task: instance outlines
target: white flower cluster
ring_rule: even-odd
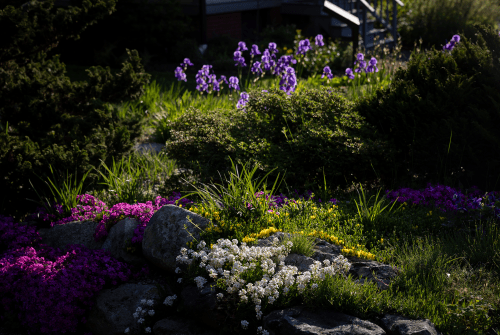
[[[175,299],[177,299],[177,296],[174,294],[175,295],[166,297],[165,301],[163,303],[168,306],[172,306]]]
[[[216,279],[220,276],[225,279],[228,294],[238,294],[241,302],[245,303],[250,300],[255,304],[256,318],[260,320],[262,316],[261,305],[264,298],[268,303],[272,304],[279,298],[280,294],[286,295],[295,287],[301,295],[308,289],[313,290],[318,288],[318,282],[339,272],[347,272],[351,265],[342,255],[331,261],[326,260],[322,263],[316,260],[309,270],[301,274],[295,266],[285,266],[284,260],[290,251],[293,244],[289,240],[286,245],[278,246],[275,238],[272,247],[259,247],[255,246],[249,247],[243,242],[239,247],[236,239],[231,240],[219,239],[212,249],[205,248],[206,244],[202,241],[198,246],[198,252],[182,248],[181,255],[177,256],[177,262],[189,264],[196,260],[200,261],[200,268],[205,268],[211,278]],[[244,272],[255,269],[258,265],[263,273],[262,279],[253,283],[248,283],[239,276]],[[196,285],[201,289],[206,282],[205,278],[200,276],[195,278]],[[222,269],[226,264],[232,267],[230,271]],[[219,299],[224,295],[220,294]]]
[[[155,311],[152,309],[148,311],[146,308],[143,308],[139,306],[136,310],[136,311],[133,315],[134,319],[139,319],[136,321],[140,324],[144,323],[145,319],[142,317],[147,314],[151,316],[155,315]],[[141,302],[142,305],[146,305],[150,307],[153,306],[154,302],[155,301],[151,300],[142,299]],[[146,333],[151,333],[151,329],[152,328],[148,327],[144,329]],[[131,330],[128,328],[126,329],[125,329],[124,333],[128,334]]]

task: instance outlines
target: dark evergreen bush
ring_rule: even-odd
[[[85,1],[80,8],[76,7],[54,10],[53,1],[31,2],[28,6],[6,6],[0,10],[0,30],[12,32],[11,34],[0,34],[0,170],[2,174],[0,181],[0,213],[17,219],[33,210],[35,205],[25,199],[39,199],[29,183],[32,182],[37,191],[51,195],[46,186],[36,176],[51,177],[49,164],[57,171],[56,179],[66,175],[66,170],[80,178],[93,167],[98,167],[102,158],[108,165],[112,157],[118,158],[132,147],[134,138],[139,137],[144,118],[140,115],[128,115],[126,119],[119,119],[112,103],[139,98],[149,80],[149,75],[145,73],[136,51],[128,52],[127,60],[118,74],[111,75],[109,68],[93,67],[87,70],[90,78],[88,82],[72,83],[65,75],[65,67],[56,56],[47,60],[46,52],[64,38],[76,38],[83,29],[114,10],[115,1]],[[88,182],[96,181],[96,173],[90,173]]]
[[[323,183],[323,170],[328,183],[343,185],[357,178],[361,180],[376,179],[371,164],[376,168],[383,163],[386,155],[390,155],[389,149],[382,140],[377,137],[374,129],[365,123],[364,119],[351,110],[354,105],[338,94],[324,89],[318,90],[305,90],[288,96],[282,91],[276,90],[261,93],[253,92],[245,110],[224,111],[214,111],[204,115],[193,108],[171,124],[170,139],[166,144],[166,149],[169,156],[177,160],[179,166],[187,167],[200,172],[204,180],[218,177],[218,172],[224,173],[231,165],[229,157],[240,164],[250,161],[258,163],[264,173],[274,168],[278,168],[271,176],[286,170],[286,183],[292,187],[306,187]]]
[[[460,182],[465,186],[475,184],[482,189],[493,187],[500,171],[500,36],[491,28],[474,25],[475,33],[471,36],[461,36],[461,40],[452,51],[434,50],[425,53],[412,55],[407,68],[399,70],[389,88],[378,91],[376,95],[360,103],[356,110],[381,133],[389,137],[398,152],[394,165],[393,174],[384,172],[389,179],[417,174],[420,178],[426,175],[429,180],[451,183]]]

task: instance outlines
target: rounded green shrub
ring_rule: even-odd
[[[475,185],[483,189],[493,186],[499,176],[500,160],[500,60],[500,36],[491,28],[475,25],[475,34],[468,36],[460,35],[461,39],[452,51],[434,50],[419,54],[412,54],[406,69],[401,69],[396,73],[392,83],[388,88],[379,90],[375,95],[360,102],[355,110],[361,115],[392,143],[397,153],[391,169],[382,172],[386,181],[418,175],[421,181],[444,182],[452,186],[459,182],[463,185]]]
[[[386,143],[375,134],[375,129],[367,124],[362,117],[353,111],[354,104],[335,92],[322,87],[322,89],[308,89],[289,95],[279,90],[269,90],[269,92],[251,92],[249,101],[244,110],[222,111],[214,111],[203,114],[193,108],[171,123],[170,138],[166,144],[167,154],[178,162],[179,166],[200,171],[204,179],[217,179],[218,173],[224,173],[231,165],[229,158],[238,163],[243,164],[250,161],[259,165],[262,171],[266,173],[277,167],[269,179],[274,180],[277,174],[286,171],[285,180],[288,185],[295,187],[306,187],[323,182],[323,172],[328,182],[343,185],[356,179],[360,180],[375,179],[373,168],[383,164],[386,156],[391,155],[390,150]]]

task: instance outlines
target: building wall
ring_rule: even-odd
[[[208,40],[216,36],[223,35],[228,35],[234,38],[238,39],[242,39],[242,21],[241,12],[231,12],[233,13],[228,13],[211,15],[207,15],[207,38]]]

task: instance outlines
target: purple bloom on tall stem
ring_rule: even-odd
[[[177,67],[175,71],[175,76],[178,80],[179,81],[183,80],[183,81],[187,82],[186,75],[181,67]]]
[[[261,63],[257,61],[252,65],[251,70],[251,72],[255,74],[255,73],[259,74],[263,72],[262,68],[261,67]]]
[[[246,66],[245,60],[244,58],[241,51],[236,51],[235,50],[233,59],[236,63],[235,66],[247,67]]]
[[[443,46],[443,50],[452,51],[455,46],[460,40],[460,36],[458,35],[454,35],[449,43],[447,43]]]
[[[229,88],[232,88],[239,91],[240,90],[239,83],[239,79],[236,77],[233,76],[229,78]]]
[[[269,51],[274,55],[274,54],[278,52],[277,48],[277,44],[273,42],[270,42],[268,46]]]
[[[319,34],[315,37],[315,42],[316,46],[324,46],[323,35]]]
[[[358,53],[357,56],[357,60],[359,61],[363,61],[364,59],[364,55],[362,53]]]
[[[324,67],[322,76],[320,77],[323,78],[324,78],[326,75],[329,80],[332,79],[333,79],[333,75],[329,66],[325,66],[327,67]]]
[[[380,71],[379,70],[377,66],[376,67],[377,62],[376,58],[372,57],[366,70],[366,72],[371,73]]]
[[[350,79],[354,79],[355,77],[351,68],[347,68],[345,72],[345,73],[348,77]]]
[[[253,44],[250,51],[250,55],[252,56],[256,55],[260,55],[262,53],[259,50],[257,45]]]
[[[305,40],[301,40],[299,43],[298,49],[296,54],[298,54],[305,55],[307,51],[309,51],[311,48],[309,39],[303,39]]]
[[[238,51],[244,51],[248,50],[246,46],[246,43],[242,41],[241,40],[238,44],[237,52]]]
[[[184,71],[186,70],[188,65],[191,66],[195,65],[190,61],[190,59],[189,58],[185,58],[183,62],[179,65],[184,69]]]
[[[237,108],[240,109],[244,107],[247,103],[249,99],[249,94],[245,92],[241,92],[240,94],[240,98],[237,104]]]

